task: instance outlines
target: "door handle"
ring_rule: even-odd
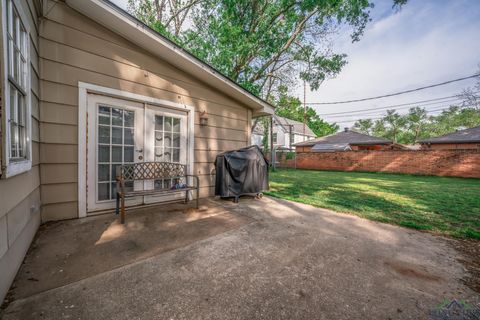
[[[137,152],[140,153],[144,152],[143,151],[143,149],[134,150]]]

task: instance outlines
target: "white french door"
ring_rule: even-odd
[[[94,94],[89,94],[87,98],[88,111],[87,174],[87,212],[111,209],[115,207],[116,189],[116,169],[118,165],[131,164],[147,161],[157,161],[187,163],[187,114],[183,112],[146,104]],[[152,180],[148,181],[125,181],[126,190],[138,190],[158,188],[169,188],[173,182],[169,180]],[[151,196],[131,198],[126,198],[126,205],[131,206],[159,201],[163,201],[186,196],[181,193],[171,196]]]
[[[155,106],[147,105],[145,110],[146,114],[145,119],[146,126],[145,135],[145,160],[152,162],[171,162],[187,164],[187,137],[187,117],[185,112],[165,109]],[[146,190],[153,189],[171,188],[175,182],[171,179],[146,180],[144,187]],[[158,196],[144,196],[144,203],[172,200],[176,198],[185,198],[184,192],[179,192],[174,194]]]

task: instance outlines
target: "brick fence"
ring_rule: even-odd
[[[299,152],[296,156],[296,167],[300,169],[351,171],[384,172],[425,175],[444,176],[469,177],[480,178],[480,151],[476,150],[432,150],[406,151],[387,150],[383,151],[354,151],[323,153],[307,153]],[[280,166],[287,167],[294,167],[295,160],[288,160],[284,159],[280,159]]]

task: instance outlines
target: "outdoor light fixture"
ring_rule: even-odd
[[[208,124],[208,117],[206,116],[206,112],[205,110],[200,113],[200,126],[207,126]]]

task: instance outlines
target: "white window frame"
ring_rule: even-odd
[[[30,40],[30,28],[26,13],[20,3],[13,0],[1,0],[2,8],[2,29],[3,39],[2,44],[3,48],[2,71],[3,69],[2,80],[2,108],[1,124],[2,134],[2,157],[1,161],[2,169],[0,173],[2,178],[8,178],[30,170],[32,168],[32,164],[31,117],[31,93]],[[25,159],[12,161],[9,156],[11,148],[10,141],[10,127],[9,123],[10,115],[10,87],[9,74],[8,45],[7,25],[8,21],[7,12],[7,1],[11,1],[11,3],[15,8],[19,16],[21,22],[26,32],[25,55],[26,62],[25,105],[25,140]]]

